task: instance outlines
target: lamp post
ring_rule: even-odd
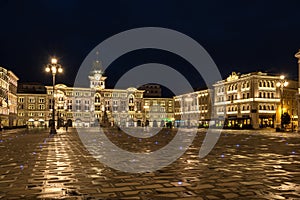
[[[55,123],[55,77],[57,73],[62,73],[63,70],[61,65],[59,63],[58,65],[58,60],[55,58],[51,58],[51,63],[47,64],[45,69],[47,73],[52,73],[53,90],[52,97],[52,121],[50,129],[50,134],[56,134]]]
[[[283,117],[283,92],[284,86],[285,88],[288,84],[289,83],[285,80],[285,76],[283,74],[282,76],[281,74],[280,79],[276,84],[277,87],[280,88],[280,94],[281,110],[281,129],[285,128],[283,126],[282,115]]]

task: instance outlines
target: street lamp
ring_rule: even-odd
[[[52,121],[50,129],[50,134],[56,134],[55,123],[55,79],[56,73],[62,73],[63,71],[62,67],[59,63],[58,65],[58,60],[55,58],[51,58],[51,63],[47,64],[45,69],[47,73],[52,73],[53,81],[52,80],[53,84],[52,107]]]
[[[280,79],[276,84],[277,87],[280,88],[280,93],[281,109],[281,129],[283,129],[283,123],[282,119],[283,113],[283,91],[284,87],[287,87],[288,83],[285,79],[285,77],[286,76],[282,75],[281,74]]]

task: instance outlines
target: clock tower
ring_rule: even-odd
[[[89,77],[88,75],[90,82],[90,88],[97,89],[95,90],[100,90],[105,89],[105,79],[108,77],[103,76],[103,72],[101,63],[97,58],[97,60],[93,62],[92,70],[91,71]],[[98,53],[99,52],[95,53],[98,54]]]

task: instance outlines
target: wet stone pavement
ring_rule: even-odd
[[[187,199],[200,199],[300,199],[300,133],[276,133],[271,130],[249,131],[236,131],[224,130],[218,142],[210,153],[201,159],[197,156],[205,134],[205,130],[199,130],[190,148],[176,161],[170,165],[154,172],[142,173],[128,173],[115,170],[101,163],[93,157],[81,142],[75,129],[63,130],[59,130],[57,135],[49,136],[49,131],[44,129],[35,129],[31,130],[25,130],[3,131],[0,136],[0,199],[7,199]],[[157,150],[167,144],[175,135],[176,131],[164,130],[157,136],[141,140],[126,135],[117,130],[109,130],[107,135],[110,140],[123,149],[134,152],[144,152]]]

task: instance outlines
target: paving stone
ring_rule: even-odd
[[[212,195],[206,195],[206,198],[210,200],[212,200],[221,199],[219,197]]]
[[[112,169],[96,160],[82,144],[74,128],[70,129],[68,134],[61,130],[54,137],[50,137],[47,129],[29,131],[21,137],[13,137],[9,140],[10,135],[4,133],[0,149],[1,153],[0,164],[0,199],[7,199],[87,199],[149,199],[225,199],[299,199],[299,183],[300,179],[299,156],[289,153],[298,149],[300,142],[300,134],[287,134],[282,141],[280,133],[273,132],[267,133],[260,131],[223,131],[217,144],[205,158],[199,159],[198,155],[205,133],[201,132],[195,138],[194,142],[185,154],[175,162],[155,172],[143,173],[126,173]],[[123,137],[118,136],[116,129],[110,139],[118,143],[119,147],[145,151],[154,142],[150,139],[141,145],[132,145],[136,141]],[[12,134],[19,135],[27,131],[17,130]],[[175,131],[170,134],[170,139],[175,135]],[[239,148],[235,144],[240,144]],[[257,148],[253,148],[254,143]],[[222,153],[225,157],[221,158]]]
[[[167,194],[162,194],[154,195],[154,197],[155,197],[163,199],[174,198],[178,197],[179,196],[174,193],[165,193]]]
[[[119,187],[115,188],[101,188],[101,191],[104,192],[119,192],[131,190],[131,188],[129,187]]]
[[[183,191],[186,189],[183,187],[173,187],[171,188],[160,188],[156,189],[156,191],[161,192],[176,192]]]
[[[250,182],[240,182],[241,184],[250,186],[253,185],[260,185],[264,183],[253,181]]]
[[[119,196],[115,193],[94,193],[96,194],[87,195],[87,197],[83,199],[90,199],[88,198],[93,199],[98,199],[96,198],[104,199],[102,198],[106,199],[115,198]]]
[[[138,182],[126,182],[124,183],[117,183],[113,184],[117,187],[128,186],[137,186],[142,184]]]
[[[222,195],[226,198],[224,199],[229,199],[236,198],[240,195],[233,193],[226,193]]]
[[[217,183],[216,185],[224,187],[238,187],[239,183],[237,182],[227,182],[225,183]]]
[[[216,187],[210,184],[198,184],[198,185],[190,187],[187,187],[188,189],[195,190],[210,189]]]
[[[147,185],[139,186],[135,186],[135,188],[139,190],[144,189],[154,189],[164,187],[162,185],[158,184],[154,184],[152,185]]]
[[[215,188],[217,189],[213,189],[211,190],[217,191],[223,193],[229,193],[231,191],[228,189],[223,189]]]

